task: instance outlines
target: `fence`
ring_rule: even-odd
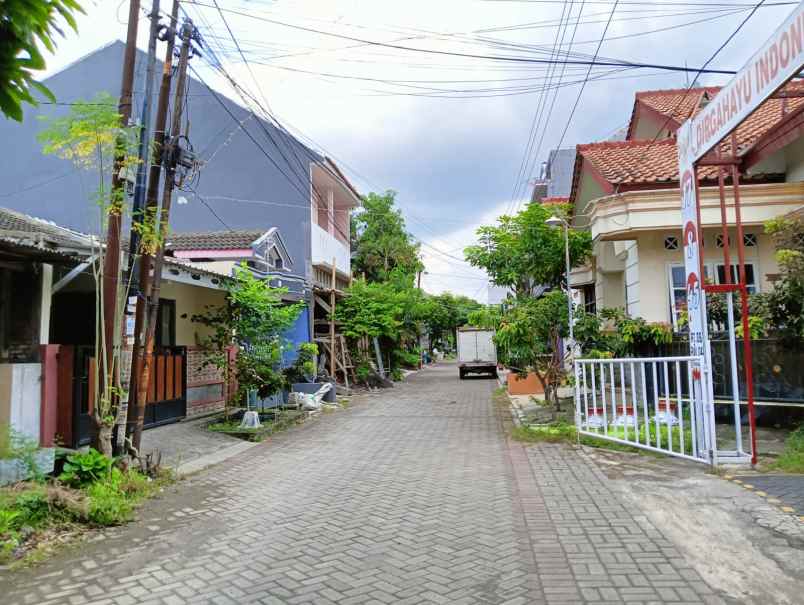
[[[804,351],[799,347],[787,346],[777,339],[752,339],[754,390],[756,401],[792,404],[804,404]],[[732,400],[734,391],[731,381],[731,366],[728,340],[717,338],[710,341],[711,346],[714,396],[716,400]],[[745,401],[747,397],[743,366],[743,353],[742,340],[737,338],[736,345],[740,399]],[[683,355],[689,351],[689,343],[684,339],[676,339],[671,344],[662,346],[658,349],[658,355]]]
[[[612,441],[697,461],[709,462],[714,441],[714,420],[711,405],[707,409],[688,396],[693,390],[693,367],[701,364],[701,358],[686,356],[669,357],[610,359],[580,359],[575,361],[576,397],[576,422],[580,433]]]

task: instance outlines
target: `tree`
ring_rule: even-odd
[[[99,234],[106,233],[105,225],[111,213],[122,213],[126,194],[122,188],[112,189],[107,182],[116,154],[123,158],[121,164],[125,171],[133,171],[138,163],[137,150],[137,127],[120,127],[121,121],[116,100],[107,93],[100,93],[90,102],[76,101],[67,116],[45,119],[47,125],[38,135],[44,152],[70,161],[80,169],[93,172],[98,184],[90,202],[97,207],[100,225]],[[115,367],[120,367],[122,322],[128,288],[126,283],[119,289],[117,308],[122,310],[114,320],[114,345],[111,367],[107,363],[107,356],[101,288],[108,248],[101,234],[92,239],[94,261],[92,265],[96,296],[95,355],[98,365],[94,386],[95,400],[92,404],[92,446],[103,454],[112,455],[111,436],[117,412],[117,401],[123,394],[115,377]],[[155,246],[157,230],[153,220],[135,220],[135,226],[143,235],[140,253],[147,246]]]
[[[382,195],[370,193],[363,198],[363,210],[352,217],[354,239],[352,248],[354,253],[352,270],[358,274],[364,274],[368,282],[386,281],[390,278],[392,271],[396,270],[409,277],[412,285],[413,276],[424,268],[419,256],[419,248],[405,228],[405,222],[399,210],[394,207],[396,194],[391,190]]]
[[[546,400],[560,410],[557,390],[563,375],[563,356],[560,345],[560,339],[568,334],[568,308],[566,295],[560,291],[552,291],[539,298],[524,296],[518,298],[502,318],[494,338],[501,360],[509,367],[519,372],[534,372],[543,387]]]
[[[783,278],[776,282],[766,300],[766,308],[772,327],[779,332],[783,339],[795,343],[800,343],[804,338],[804,218],[782,218],[766,222],[766,231],[773,236],[776,248],[776,256]]]
[[[256,391],[260,397],[267,397],[277,392],[285,386],[285,376],[281,369],[282,353],[287,344],[283,335],[293,325],[304,307],[304,303],[285,304],[281,297],[287,290],[283,288],[273,288],[266,282],[255,277],[244,263],[235,268],[234,279],[227,284],[227,304],[220,306],[208,306],[203,313],[193,316],[191,320],[208,327],[211,332],[200,340],[207,357],[206,362],[219,368],[225,375],[225,384],[230,384],[232,368],[238,385],[237,401],[244,401],[249,391]],[[228,350],[233,343],[239,347],[234,369],[230,364]],[[228,418],[231,400],[227,397],[225,414]]]
[[[480,303],[468,297],[445,292],[441,294],[426,297],[425,321],[430,338],[431,344],[452,342],[456,329],[467,324],[469,315],[481,307]]]
[[[555,213],[566,216],[569,208],[558,206],[545,207],[537,203],[531,203],[515,216],[502,215],[497,225],[480,227],[477,231],[479,243],[465,249],[464,254],[469,263],[486,271],[496,285],[512,288],[518,296],[532,293],[534,286],[556,287],[563,283],[565,276],[565,249],[563,229],[548,226],[545,221]],[[570,259],[573,267],[584,262],[591,251],[591,235],[588,231],[569,229]]]
[[[76,32],[75,13],[83,13],[81,6],[74,0],[3,0],[0,4],[0,112],[15,120],[21,121],[23,116],[22,104],[38,105],[31,89],[35,89],[55,103],[55,97],[44,85],[34,79],[34,72],[45,68],[45,60],[39,48],[40,44],[52,53],[55,49],[55,34],[64,35],[58,21],[62,19]]]

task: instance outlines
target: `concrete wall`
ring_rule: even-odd
[[[627,278],[629,293],[629,314],[640,316],[651,322],[670,322],[670,290],[668,274],[670,265],[683,264],[682,250],[666,250],[664,246],[665,236],[677,236],[681,234],[670,231],[641,232],[635,243],[633,252],[639,259],[635,267],[637,279]],[[756,277],[760,291],[766,291],[773,286],[767,276],[778,273],[778,266],[775,259],[772,239],[758,229],[746,229],[746,233],[757,234],[758,246],[745,248],[745,260],[754,264]],[[722,249],[715,246],[716,230],[712,229],[704,232],[704,263],[723,264]],[[634,302],[631,298],[631,291],[638,291],[638,313],[634,312]],[[599,299],[608,292],[617,300],[616,293],[610,289],[598,295]],[[732,248],[732,263],[736,264],[737,260],[736,249]],[[736,241],[733,229],[730,234],[731,242]],[[605,299],[602,306],[615,306]],[[632,253],[629,248],[628,265]]]
[[[199,338],[209,333],[207,328],[191,321],[192,315],[204,312],[207,305],[221,305],[225,303],[226,291],[163,281],[159,298],[176,300],[176,346],[193,346],[198,344]]]
[[[230,228],[279,228],[300,275],[310,261],[310,162],[323,160],[320,156],[285,133],[266,123],[260,124],[241,106],[218,94],[226,110],[202,83],[190,77],[187,110],[191,121],[190,140],[205,163],[196,190]],[[70,106],[43,104],[38,108],[26,107],[24,123],[19,123],[0,117],[0,141],[15,153],[5,153],[0,164],[0,192],[4,206],[86,232],[97,233],[99,220],[94,202],[89,197],[94,177],[89,173],[76,170],[69,161],[43,155],[35,135],[45,127],[39,116],[66,116]],[[92,99],[99,91],[119,95],[123,43],[116,42],[92,53],[44,81],[61,103]],[[176,232],[226,229],[207,207],[190,193],[176,191],[171,214],[171,229]],[[138,51],[135,75],[134,115],[140,117],[146,55]],[[187,204],[176,204],[179,195],[186,198]],[[245,128],[257,142],[259,147],[244,132]],[[158,62],[157,76],[162,69]]]
[[[39,442],[40,438],[41,408],[41,381],[42,377],[41,364],[37,363],[20,363],[16,364],[0,364],[0,425],[8,424],[17,431]]]

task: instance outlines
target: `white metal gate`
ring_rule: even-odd
[[[702,358],[694,356],[605,359],[579,359],[575,361],[575,389],[576,423],[578,431],[582,434],[701,462],[717,464],[714,412],[711,403],[707,404],[708,395],[695,385],[708,384],[708,378],[694,375],[703,365]]]

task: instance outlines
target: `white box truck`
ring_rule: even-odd
[[[461,380],[469,373],[489,373],[496,378],[497,372],[497,361],[496,348],[493,341],[494,331],[492,330],[470,327],[462,327],[457,330],[457,346],[459,373]]]

